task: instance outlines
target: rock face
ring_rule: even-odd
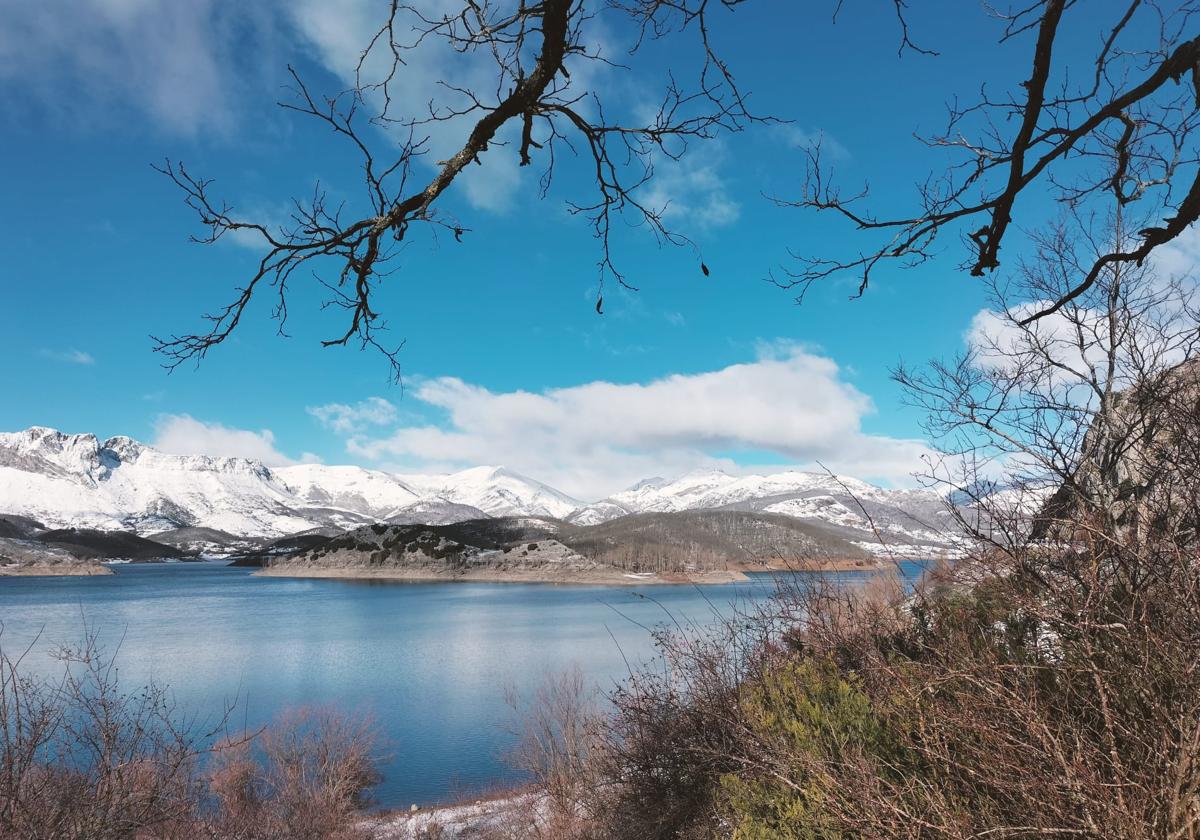
[[[1082,442],[1077,470],[1047,502],[1034,522],[1034,538],[1070,538],[1080,527],[1099,518],[1125,532],[1143,536],[1157,531],[1180,543],[1196,542],[1200,517],[1200,359],[1184,363],[1136,387],[1115,395],[1106,410],[1098,411]]]
[[[890,551],[925,556],[952,548],[952,519],[942,498],[925,490],[886,490],[852,478],[794,471],[765,475],[733,476],[717,471],[696,472],[675,480],[649,479],[599,502],[585,503],[536,480],[501,467],[478,467],[446,475],[396,474],[350,466],[307,464],[273,469],[250,459],[165,454],[125,436],[101,441],[90,434],[70,435],[39,426],[16,433],[0,433],[0,513],[30,517],[50,527],[133,532],[189,551],[247,550],[246,540],[264,543],[293,534],[350,530],[375,523],[441,525],[490,517],[528,517],[562,521],[585,528],[637,514],[654,515],[716,510],[775,515],[833,528],[840,537],[881,550],[876,535],[882,533]]]

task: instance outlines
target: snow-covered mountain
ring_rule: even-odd
[[[313,520],[297,510],[306,506],[263,464],[248,459],[166,455],[124,436],[101,441],[91,434],[69,435],[47,428],[35,427],[22,432],[0,434],[0,511],[28,516],[52,527],[82,527],[106,530],[127,529],[145,534],[196,524],[235,534],[285,534],[314,527]]]
[[[926,490],[886,490],[851,478],[795,471],[737,477],[717,471],[695,472],[674,480],[651,478],[607,499],[586,504],[543,483],[501,467],[477,467],[446,475],[396,474],[350,466],[300,465],[273,469],[249,459],[166,454],[124,436],[101,441],[91,434],[70,435],[38,426],[21,432],[0,433],[0,513],[27,516],[51,527],[80,527],[154,534],[181,528],[209,528],[240,536],[275,537],[318,528],[348,529],[371,522],[443,524],[490,516],[550,518],[586,527],[631,514],[716,509],[756,511],[815,521],[839,530],[845,537],[867,544],[880,532],[906,544],[931,547],[949,544],[944,532],[950,520],[941,498]]]
[[[879,543],[895,541],[899,546],[952,546],[953,518],[942,497],[928,490],[881,488],[851,477],[791,470],[771,474],[734,476],[718,470],[692,472],[676,480],[650,479],[600,502],[579,508],[568,519],[580,525],[594,524],[632,513],[669,512],[703,509],[724,509],[766,512],[815,521],[842,529],[847,536],[858,533],[857,542],[871,550],[883,550]]]
[[[545,484],[502,467],[481,466],[446,475],[414,475],[404,474],[397,476],[412,486],[420,489],[423,495],[477,508],[492,516],[525,516],[565,518],[584,504],[579,501]]]

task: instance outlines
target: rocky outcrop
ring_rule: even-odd
[[[1034,538],[1073,539],[1089,527],[1110,529],[1139,538],[1161,533],[1178,542],[1194,543],[1200,523],[1200,360],[1190,360],[1127,390],[1113,395],[1108,405],[1100,407],[1084,437],[1076,469],[1041,509],[1034,523]]]

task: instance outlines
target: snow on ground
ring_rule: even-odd
[[[546,804],[542,795],[535,793],[521,793],[513,796],[429,809],[365,820],[362,825],[375,840],[422,840],[426,837],[435,836],[442,840],[463,840],[484,829],[506,827],[517,830],[533,821],[545,818]]]

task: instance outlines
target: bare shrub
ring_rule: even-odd
[[[512,766],[529,774],[548,801],[552,814],[567,823],[583,816],[585,799],[589,796],[594,780],[591,773],[592,761],[602,721],[595,703],[594,693],[588,686],[580,669],[576,666],[561,673],[547,676],[527,702],[514,692],[509,692],[509,704],[517,715],[519,740],[511,755]]]
[[[720,837],[728,834],[720,798],[720,778],[741,768],[749,744],[741,703],[741,690],[776,652],[772,644],[773,622],[741,616],[710,630],[680,627],[656,636],[661,658],[636,672],[611,695],[615,709],[596,760],[599,777],[590,809],[599,827],[597,836],[616,840]]]
[[[928,838],[1070,836],[1147,838],[1194,837],[1200,828],[1200,576],[1194,551],[1166,539],[1118,543],[1110,535],[1087,544],[1031,545],[1019,557],[988,548],[936,572],[914,590],[881,576],[856,586],[816,585],[786,589],[777,610],[732,620],[715,634],[664,634],[662,667],[644,669],[614,694],[615,710],[583,776],[591,781],[581,807],[596,838],[738,838],[768,840],[835,837]]]
[[[86,838],[100,840],[141,836],[186,837],[197,816],[200,793],[194,772],[209,732],[183,721],[163,688],[152,686],[128,693],[119,687],[110,659],[103,654],[93,633],[86,633],[82,645],[57,651],[63,674],[56,680],[37,679],[23,672],[22,663],[29,650],[15,657],[0,649],[0,836],[28,838]]]
[[[222,831],[243,838],[292,838],[298,840],[366,837],[353,818],[365,803],[368,790],[379,781],[375,739],[369,721],[351,719],[329,708],[317,707],[285,712],[277,721],[263,731],[256,744],[242,743],[223,745],[209,769],[208,783],[219,804],[216,821]]]
[[[256,739],[253,734],[221,738],[230,709],[206,726],[178,710],[164,687],[151,685],[128,691],[120,687],[112,657],[101,649],[94,634],[86,631],[82,645],[57,651],[62,673],[53,679],[31,676],[26,661],[32,647],[15,656],[0,648],[0,837],[27,840],[303,840],[359,838],[357,810],[365,803],[366,792],[379,779],[370,725],[322,709],[288,713]]]
[[[935,568],[916,589],[879,577],[858,588],[828,583],[787,587],[772,613],[740,618],[707,637],[663,636],[664,670],[638,675],[622,688],[599,762],[603,783],[597,787],[605,837],[782,839],[821,838],[1194,838],[1200,835],[1200,573],[1197,533],[1200,362],[1196,361],[1197,312],[1194,286],[1135,265],[1106,268],[1056,310],[1057,322],[1031,321],[998,290],[997,332],[952,364],[898,374],[917,402],[931,412],[929,431],[947,456],[932,477],[974,504],[957,512],[975,544],[966,558]],[[1074,243],[1053,231],[1018,280],[1032,305],[1070,293],[1078,265],[1088,265],[1102,243]]]

